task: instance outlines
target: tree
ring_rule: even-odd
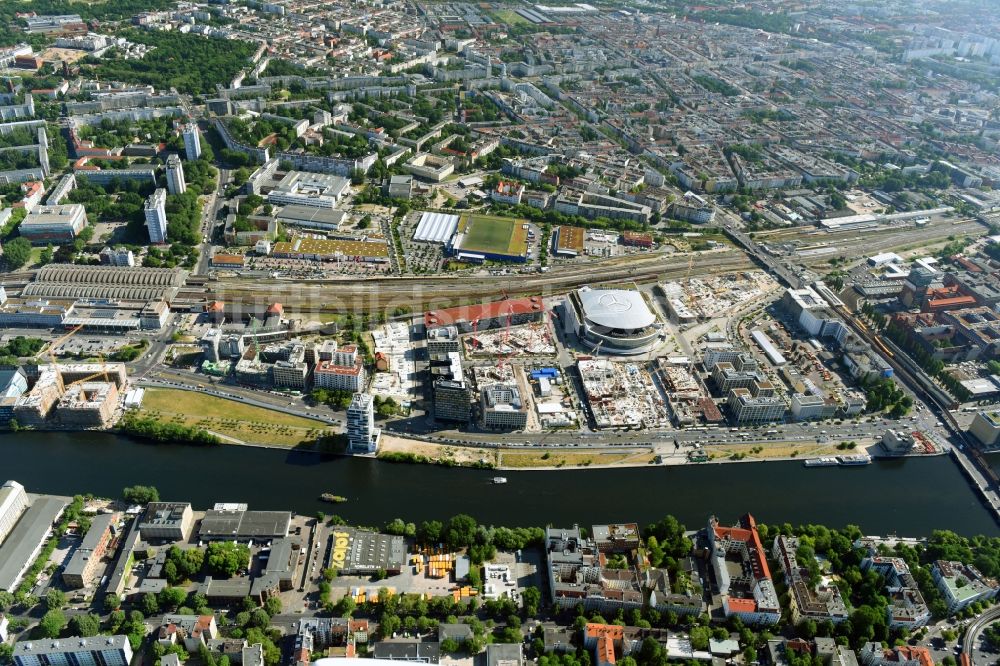
[[[229,542],[214,542],[208,545],[206,556],[206,564],[210,573],[214,575],[225,576],[232,576],[250,563],[250,551],[246,545]]]
[[[14,594],[5,590],[0,590],[0,611],[8,612],[15,602],[15,598]]]
[[[280,597],[272,596],[265,601],[264,608],[268,614],[272,617],[279,614],[282,610],[282,603]]]
[[[86,637],[95,636],[100,632],[100,617],[94,614],[75,615],[68,621],[69,632],[74,636]]]
[[[255,627],[262,629],[266,629],[270,623],[270,616],[264,608],[258,608],[251,612],[248,624],[248,626]]]
[[[175,585],[180,582],[193,577],[200,572],[203,566],[206,551],[196,548],[192,548],[183,550],[176,546],[171,546],[167,553],[167,559],[164,565],[164,575],[170,584]]]
[[[184,603],[187,598],[187,594],[184,589],[176,587],[167,587],[159,593],[158,601],[161,607],[165,609],[175,609]]]
[[[708,627],[699,626],[695,627],[692,627],[690,631],[690,639],[692,648],[696,650],[704,650],[708,648],[709,642],[711,635],[711,631]]]
[[[146,617],[150,617],[156,615],[160,609],[159,603],[156,596],[150,592],[143,595],[140,604],[140,608],[142,612]]]
[[[120,608],[122,604],[120,597],[114,593],[108,593],[104,596],[103,604],[105,612],[111,612]]]
[[[158,502],[160,498],[158,490],[152,486],[134,485],[123,489],[122,494],[123,499],[129,503],[145,505],[151,502]]]
[[[47,611],[40,621],[36,631],[40,638],[58,638],[67,622],[65,617],[61,610],[56,610]]]
[[[440,542],[443,528],[441,521],[431,520],[433,521],[424,521],[420,526],[417,533],[417,537],[418,541],[426,545],[435,545]]]
[[[532,617],[537,616],[541,599],[541,593],[537,587],[532,586],[525,588],[522,592],[522,601],[523,607],[526,617]]]
[[[398,616],[389,614],[384,614],[379,625],[379,632],[382,638],[390,638],[401,628],[401,621]]]
[[[463,514],[458,514],[450,519],[444,532],[444,537],[446,542],[449,547],[456,550],[470,546],[475,538],[478,525],[477,521],[469,515]]]
[[[25,265],[30,258],[32,250],[31,243],[26,239],[22,237],[18,237],[3,245],[3,256],[7,263],[8,269],[16,269]]]
[[[58,589],[50,588],[47,593],[45,599],[46,606],[48,610],[55,610],[62,609],[66,603],[66,597],[65,593]]]
[[[458,641],[450,637],[440,642],[440,647],[441,651],[447,653],[453,653],[458,652],[460,647]]]

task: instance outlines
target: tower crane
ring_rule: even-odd
[[[39,353],[39,356],[45,355],[51,365],[56,366],[57,362],[53,350],[63,343],[82,329],[82,324],[73,328],[67,333],[50,343],[44,351]],[[56,379],[58,388],[60,393],[64,392],[65,388],[62,377],[57,368],[55,368]]]

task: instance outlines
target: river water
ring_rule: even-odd
[[[644,525],[670,513],[690,527],[701,526],[712,513],[728,523],[749,510],[762,522],[820,523],[838,527],[853,522],[869,534],[896,533],[901,536],[923,536],[935,529],[950,529],[965,534],[1000,535],[1000,529],[950,457],[883,461],[862,467],[804,468],[800,462],[712,464],[665,467],[505,472],[508,484],[491,484],[495,471],[384,463],[373,460],[234,446],[203,448],[178,445],[155,445],[105,433],[21,433],[0,434],[0,480],[17,479],[31,492],[66,494],[87,493],[116,498],[125,485],[155,484],[164,500],[188,501],[201,510],[216,502],[246,502],[251,508],[336,513],[355,524],[378,526],[396,517],[415,522],[468,512],[483,523],[514,525],[560,525],[631,521]],[[346,496],[350,502],[334,506],[317,500],[323,491]]]

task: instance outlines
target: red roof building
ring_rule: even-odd
[[[518,325],[534,321],[540,321],[544,315],[544,306],[541,297],[531,297],[518,299],[508,299],[484,304],[463,306],[442,310],[428,310],[424,316],[424,325],[428,329],[454,325],[462,332],[472,332],[474,323],[476,330],[486,330],[505,326],[509,318],[511,325]]]

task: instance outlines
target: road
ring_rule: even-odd
[[[206,377],[198,377],[161,370],[156,370],[137,382],[139,386],[150,388],[162,388],[192,391],[241,402],[246,404],[303,418],[319,421],[332,426],[341,425],[341,420],[323,412],[320,408],[305,407],[301,400],[293,399],[289,405],[289,399],[280,399],[276,396],[264,395],[259,392],[212,382]]]
[[[213,251],[213,238],[219,210],[225,201],[222,195],[231,178],[231,173],[228,169],[220,168],[218,186],[217,190],[210,194],[202,210],[202,217],[200,229],[201,234],[206,240],[200,244],[200,258],[192,275],[207,275],[210,261]]]
[[[984,664],[993,659],[984,659],[982,654],[977,654],[977,642],[980,634],[985,627],[1000,618],[1000,606],[992,606],[972,622],[968,627],[962,642],[962,652],[967,655],[972,664]]]

